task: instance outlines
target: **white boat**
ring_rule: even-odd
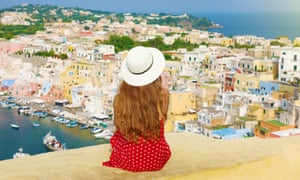
[[[106,130],[101,131],[103,132],[97,133],[94,135],[96,139],[97,138],[103,138],[107,136],[113,135],[113,133],[108,129],[104,129]]]
[[[66,126],[71,128],[74,127],[75,127],[79,125],[77,121],[70,121],[70,122],[66,124]]]
[[[28,153],[24,153],[23,150],[23,148],[19,148],[18,150],[19,151],[13,154],[13,159],[21,158],[26,157],[32,156]]]
[[[9,125],[14,129],[19,129],[21,127],[19,125],[12,123]]]
[[[102,129],[98,127],[95,127],[91,129],[91,133],[95,133],[93,134],[98,133],[102,131]]]
[[[46,111],[42,111],[38,110],[31,113],[31,114],[40,118],[44,118],[48,116],[48,113]]]
[[[32,108],[28,106],[22,106],[18,109],[18,113],[25,113],[23,112],[28,111]]]
[[[32,126],[37,127],[41,126],[40,125],[38,122],[32,122]]]
[[[63,144],[59,141],[57,139],[54,135],[53,136],[50,130],[48,134],[44,136],[43,141],[43,143],[49,150],[54,151],[60,151],[65,150],[65,144]]]
[[[81,124],[80,127],[80,129],[88,129],[89,127],[89,125],[87,124]]]
[[[110,140],[112,138],[113,134],[114,133],[110,134],[109,134],[104,137],[105,140]]]

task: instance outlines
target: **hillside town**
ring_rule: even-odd
[[[49,105],[59,102],[67,102],[63,105],[71,111],[74,115],[113,114],[113,100],[119,84],[122,80],[119,73],[121,64],[127,54],[128,50],[116,52],[114,45],[97,43],[95,41],[103,42],[113,34],[130,37],[138,41],[145,41],[153,39],[158,36],[162,37],[165,44],[172,44],[176,39],[180,38],[185,41],[199,46],[191,50],[184,48],[175,49],[170,51],[163,51],[164,55],[171,57],[167,62],[163,75],[163,86],[169,89],[169,109],[165,128],[167,132],[193,132],[209,137],[221,139],[230,139],[251,137],[255,136],[263,138],[292,136],[300,134],[300,102],[299,98],[300,90],[300,37],[291,40],[284,36],[273,39],[267,39],[250,35],[238,35],[227,37],[219,33],[213,33],[203,30],[196,29],[188,30],[180,27],[157,25],[142,23],[133,23],[138,19],[126,12],[124,23],[112,22],[107,18],[100,18],[99,22],[86,21],[82,23],[74,21],[68,23],[59,21],[45,24],[45,30],[32,35],[20,35],[8,40],[1,39],[0,44],[0,88],[2,96],[9,96],[18,98],[24,104],[38,100]],[[14,24],[27,25],[29,18],[25,12],[3,12],[0,20],[1,24]],[[66,54],[68,58],[38,56],[34,54],[41,51],[52,51],[56,54]],[[156,14],[150,14],[147,18],[155,18]],[[65,15],[72,13],[66,10]],[[242,47],[235,47],[236,43]],[[81,13],[89,13],[87,10]]]

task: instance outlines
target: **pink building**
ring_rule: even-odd
[[[17,43],[5,42],[1,42],[0,45],[0,52],[10,54],[12,54],[19,51],[23,51],[23,49],[25,46],[25,44]]]
[[[170,72],[165,72],[167,71],[163,72],[161,76],[162,78],[162,86],[167,89],[171,88],[169,87],[172,86],[173,82]]]
[[[11,87],[10,91],[12,96],[19,97],[30,97],[34,94],[40,89],[40,85],[36,83],[28,82],[25,82],[21,83],[16,83]]]
[[[53,85],[48,93],[48,94],[41,96],[40,98],[46,101],[47,102],[54,102],[56,100],[60,100],[64,99],[64,93],[63,89],[59,86],[57,85]]]

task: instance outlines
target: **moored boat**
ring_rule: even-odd
[[[40,125],[38,122],[32,122],[32,126],[37,127],[41,126]]]
[[[50,132],[47,132],[49,133],[45,135],[43,139],[43,143],[49,150],[54,151],[60,151],[65,150],[65,144],[63,144],[59,141],[57,140],[56,136],[52,135],[52,134],[51,130]]]
[[[77,121],[70,121],[70,122],[66,124],[66,126],[71,128],[74,127],[75,127],[79,125]]]
[[[18,113],[20,114],[26,112],[24,111],[28,111],[32,108],[28,106],[20,106],[22,107],[18,108]]]
[[[102,132],[98,133],[97,133],[93,136],[96,138],[102,138],[111,136],[114,134],[108,129],[103,130]]]
[[[13,159],[21,158],[26,157],[32,156],[28,153],[24,153],[23,150],[23,148],[19,148],[18,150],[19,151],[13,154]]]
[[[95,133],[93,134],[98,133],[102,131],[102,129],[98,127],[95,127],[91,129],[91,133]]]
[[[11,128],[15,129],[19,129],[20,127],[20,126],[14,123],[12,123],[10,124]]]
[[[38,110],[39,111],[35,111],[31,114],[34,115],[40,118],[43,118],[48,116],[48,113],[46,111],[42,111]]]
[[[80,127],[80,129],[88,129],[89,127],[89,125],[87,124],[81,124]]]

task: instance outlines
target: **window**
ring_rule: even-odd
[[[281,58],[281,63],[284,64],[284,58]]]
[[[241,83],[239,82],[241,81],[237,80],[237,84]]]
[[[284,66],[282,64],[280,68],[283,69],[284,69]]]
[[[294,65],[293,70],[296,71],[297,71],[297,65]]]
[[[293,60],[296,61],[297,61],[297,55],[294,55],[294,56]]]

